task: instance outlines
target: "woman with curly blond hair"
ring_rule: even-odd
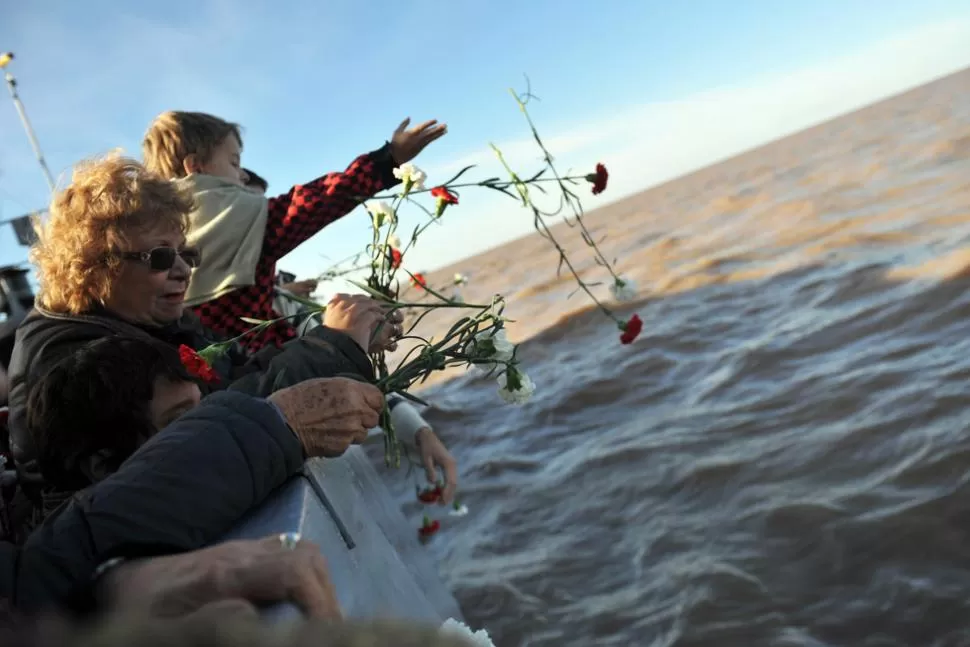
[[[42,504],[43,478],[36,466],[36,448],[27,430],[26,405],[30,394],[49,369],[97,338],[118,335],[198,350],[218,340],[183,307],[193,268],[203,262],[198,251],[186,246],[187,215],[194,205],[191,197],[179,191],[175,184],[153,174],[136,161],[113,155],[77,165],[70,185],[54,197],[47,222],[38,229],[38,241],[31,254],[41,284],[35,307],[17,330],[10,368],[10,445],[20,472],[28,477],[23,489],[37,508]],[[365,349],[385,312],[378,303],[366,298],[342,296],[330,304],[323,327],[280,348],[270,347],[250,357],[238,345],[214,362],[212,370],[199,377],[203,394],[226,388],[264,397],[281,388],[309,379],[349,374],[370,382],[375,377]],[[323,380],[321,396],[336,404],[371,401],[375,387],[350,380]],[[333,434],[347,441],[335,444],[344,448],[367,437],[359,416],[339,416],[336,410],[328,424]],[[388,344],[388,334],[374,343]]]

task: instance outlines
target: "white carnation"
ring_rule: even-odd
[[[397,219],[394,210],[386,201],[375,201],[368,201],[365,205],[366,210],[371,214],[375,227],[378,228],[387,222],[393,222]]]
[[[531,398],[535,391],[536,386],[532,380],[524,373],[510,366],[510,368],[498,376],[497,381],[500,387],[498,392],[501,398],[506,402],[510,404],[524,404]],[[509,387],[509,375],[510,373],[517,377],[519,383],[514,390]]]
[[[423,190],[426,178],[426,174],[422,170],[410,163],[406,163],[392,170],[394,177],[402,181],[409,190]]]
[[[480,332],[474,337],[474,345],[477,353],[480,353],[479,358],[483,360],[487,359],[496,362],[505,362],[509,361],[514,357],[515,345],[508,340],[505,329],[492,329]]]
[[[387,240],[388,245],[393,249],[401,249],[402,245],[401,239],[395,234],[391,234]]]
[[[610,291],[614,299],[621,302],[633,301],[637,296],[637,290],[636,285],[632,280],[625,278],[617,278],[610,287]]]

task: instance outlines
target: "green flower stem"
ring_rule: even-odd
[[[554,176],[550,179],[557,183],[582,231],[584,240],[588,246],[592,248],[601,265],[606,268],[616,282],[621,280],[616,273],[593,239],[583,220],[583,212],[581,204],[569,188],[565,186],[565,182],[576,178],[560,176],[554,164],[552,155],[545,146],[529,113],[526,104],[518,93],[510,88],[510,92],[527,122],[534,140],[542,152],[546,166]]]
[[[499,148],[491,143],[492,148],[500,162],[513,179],[518,182],[517,187],[522,198],[524,205],[532,210],[534,218],[534,225],[538,232],[554,246],[560,255],[560,262],[567,267],[580,287],[590,298],[604,314],[619,324],[619,320],[610,309],[597,299],[589,287],[581,278],[572,262],[568,257],[564,249],[555,238],[543,218],[543,214],[534,204],[526,186],[520,181],[515,173],[508,164]]]

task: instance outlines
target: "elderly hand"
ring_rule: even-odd
[[[313,378],[275,392],[269,398],[279,409],[301,442],[307,455],[313,457],[334,457],[342,455],[351,445],[361,443],[367,438],[368,430],[378,425],[385,403],[384,395],[378,388],[370,384],[347,378]]]
[[[426,473],[427,478],[429,483],[433,484],[437,483],[437,471],[439,467],[445,475],[445,485],[442,491],[441,500],[444,504],[452,504],[458,485],[458,477],[457,464],[454,458],[430,427],[424,427],[418,430],[415,438]]]
[[[447,124],[437,124],[437,120],[430,120],[409,129],[410,118],[406,118],[393,133],[391,140],[391,151],[395,164],[401,165],[412,160],[427,146],[447,133]]]
[[[299,606],[308,617],[340,619],[342,615],[325,559],[316,545],[306,541],[297,541],[295,545],[287,546],[280,536],[275,535],[261,540],[232,541],[201,550],[175,555],[128,562],[108,571],[103,580],[101,591],[109,605],[119,611],[140,612],[155,616],[169,617],[184,616],[216,603],[221,606],[245,608],[245,604],[268,604],[289,601]]]

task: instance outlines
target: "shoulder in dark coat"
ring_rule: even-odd
[[[20,548],[0,544],[0,599],[12,599],[16,610],[30,613],[62,605],[86,586],[98,565],[111,557],[144,557],[199,549],[219,539],[250,510],[257,506],[274,490],[302,468],[304,457],[301,445],[274,406],[260,399],[229,392],[215,394],[143,445],[114,475],[78,494],[46,520]]]

